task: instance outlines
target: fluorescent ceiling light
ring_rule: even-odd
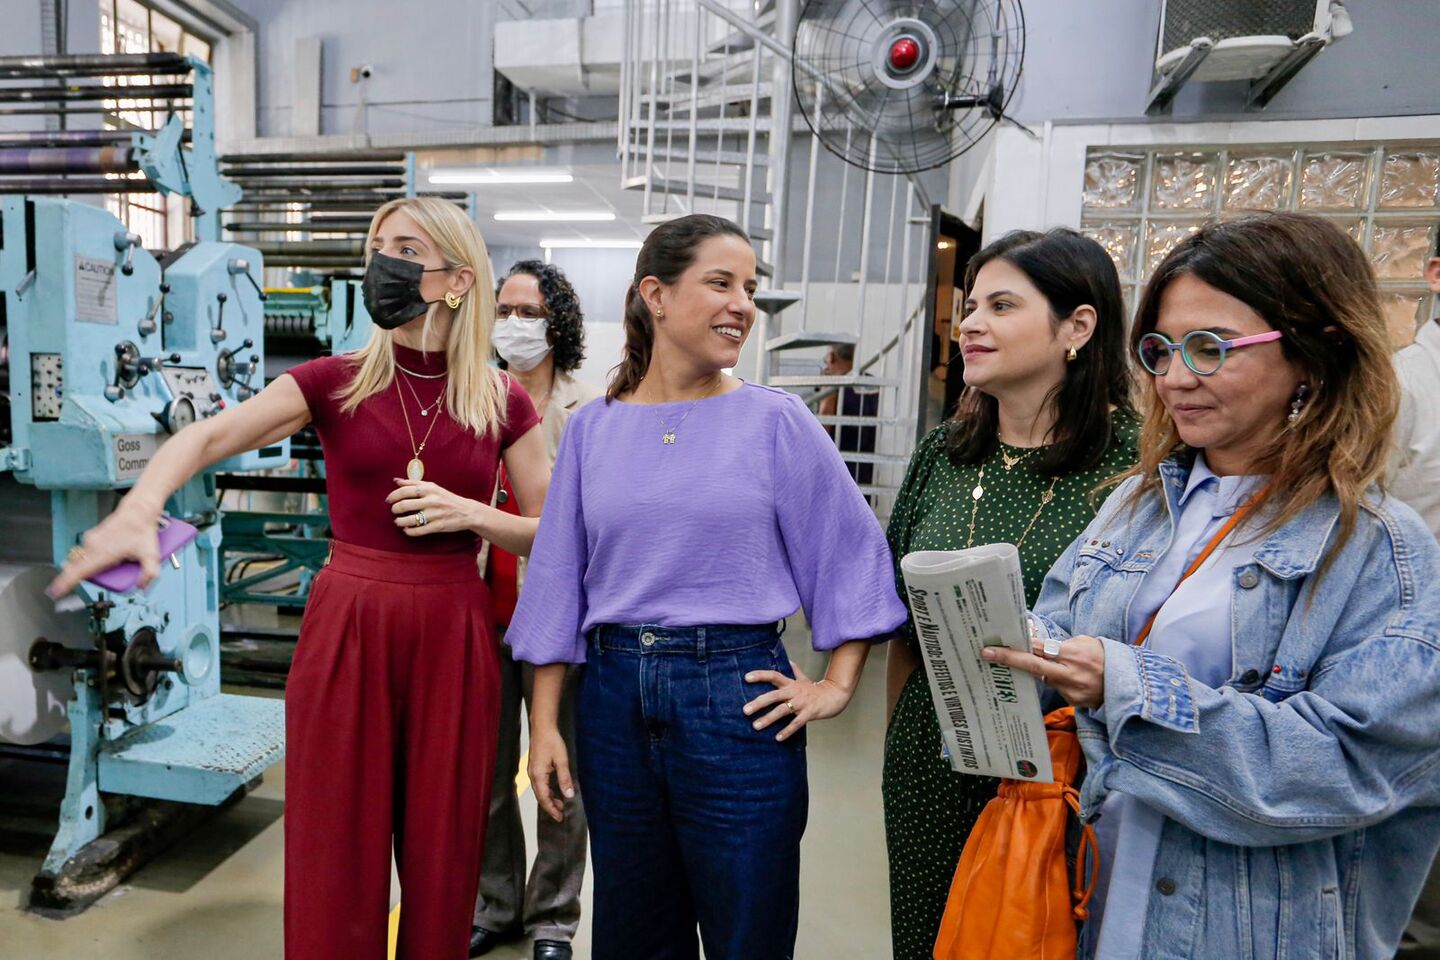
[[[518,184],[568,183],[574,180],[572,173],[560,169],[518,168],[477,168],[429,172],[428,183],[440,185],[495,185]]]
[[[544,249],[638,249],[643,245],[641,240],[607,239],[592,240],[588,239],[547,238],[539,240],[539,245]]]
[[[608,211],[573,211],[513,210],[494,213],[494,220],[505,222],[607,222],[616,220],[616,214]]]

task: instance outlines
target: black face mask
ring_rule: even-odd
[[[449,268],[425,268],[419,263],[374,253],[366,270],[362,284],[363,297],[366,308],[374,322],[383,329],[392,330],[425,313],[430,302],[423,299],[419,289],[424,272],[442,271]]]

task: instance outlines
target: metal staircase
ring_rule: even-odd
[[[920,359],[929,203],[918,182],[860,171],[825,152],[793,110],[791,45],[801,0],[630,0],[625,4],[618,146],[624,187],[644,193],[643,220],[654,224],[693,212],[714,213],[737,221],[757,244],[759,319],[750,339],[760,347],[752,380],[799,393],[813,407],[838,390],[880,394],[877,416],[819,416],[838,438],[842,426],[876,427],[874,451],[843,451],[846,462],[874,464],[873,482],[861,485],[880,515],[887,516],[914,443],[923,382]],[[855,368],[843,377],[820,374],[816,352],[846,344],[857,346]],[[809,152],[803,170],[791,157],[792,150]],[[834,249],[820,250],[821,237]]]

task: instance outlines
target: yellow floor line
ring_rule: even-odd
[[[517,796],[523,795],[529,788],[530,784],[528,774],[528,750],[521,758],[519,765],[519,771],[516,777],[516,792]]]
[[[388,960],[395,960],[401,906],[398,902],[389,914],[388,947]],[[516,777],[516,795],[522,795],[529,789],[530,783],[528,776],[528,750],[520,759],[519,771]]]

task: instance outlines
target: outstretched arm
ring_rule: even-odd
[[[295,378],[283,374],[253,397],[214,416],[188,426],[163,443],[136,483],[110,515],[83,536],[81,553],[63,569],[47,589],[53,597],[68,593],[84,579],[124,561],[137,561],[142,567],[140,586],[148,585],[158,574],[160,559],[155,530],[167,499],[196,474],[220,460],[279,442],[308,424],[311,412]]]

